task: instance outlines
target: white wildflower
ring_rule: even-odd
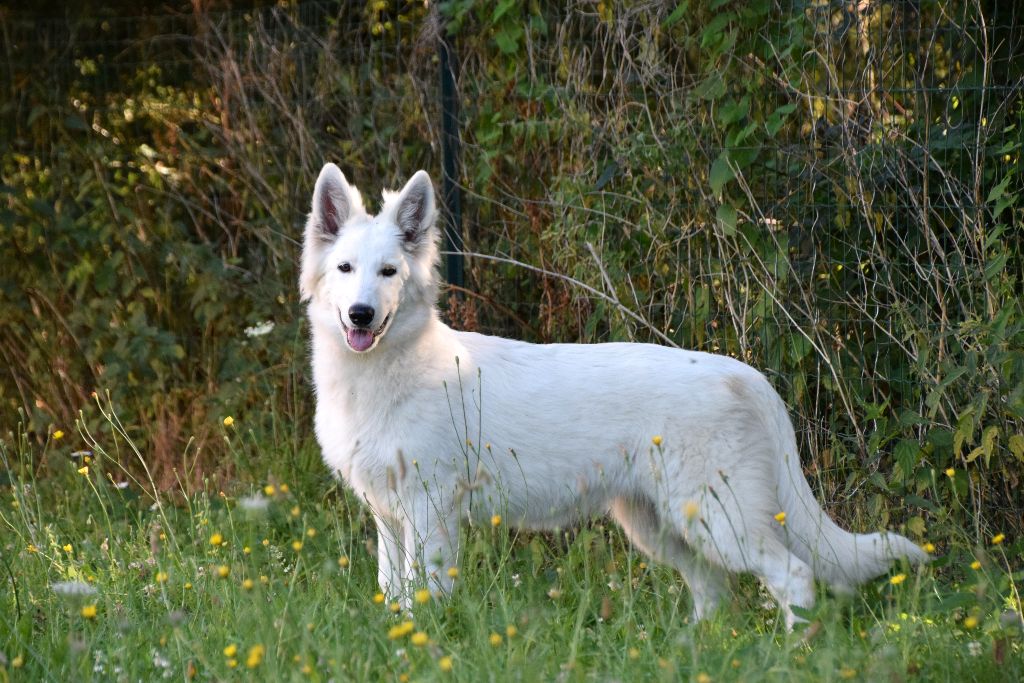
[[[971,641],[967,643],[967,647],[969,655],[976,657],[980,655],[982,651],[982,646],[980,642],[976,641]]]
[[[153,649],[152,656],[153,666],[165,669],[170,668],[171,664],[169,660],[157,651]]]
[[[275,328],[275,322],[268,320],[259,323],[253,326],[247,327],[243,330],[246,336],[252,338],[263,336],[270,333]]]
[[[62,581],[51,584],[51,587],[56,594],[65,597],[85,597],[95,595],[98,591],[94,586],[82,581]]]
[[[238,506],[244,510],[254,512],[261,512],[266,510],[269,504],[270,499],[258,494],[253,496],[246,496],[238,499]]]

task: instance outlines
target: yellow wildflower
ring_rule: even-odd
[[[26,550],[30,553],[39,553],[38,549],[35,545],[30,543],[29,545],[28,543]]]
[[[784,526],[786,521],[786,514],[784,511],[780,511],[780,512],[774,515],[774,519],[782,526]]]
[[[87,476],[89,472],[89,467],[87,466],[82,466],[84,467],[77,469],[78,473],[84,476]]]
[[[926,553],[931,554],[935,553],[935,547],[933,543],[929,542],[925,542],[921,547]]]
[[[227,578],[230,574],[230,567],[227,565],[220,565],[217,569],[217,573],[220,578]]]
[[[640,652],[636,647],[631,647],[628,651],[628,655],[630,659],[637,660],[640,656]]]
[[[376,604],[381,604],[385,602],[385,597],[383,593],[377,592],[373,597],[373,602]]]
[[[70,553],[73,551],[73,547],[70,543],[64,545],[63,548],[64,551]]]
[[[979,560],[974,560],[970,565],[971,569],[975,570],[979,570],[981,568],[981,564]]]
[[[978,624],[978,619],[974,616],[967,616],[963,622],[963,626],[967,629],[971,629],[975,628]]]
[[[238,663],[236,658],[229,658],[227,662],[227,666],[230,668],[236,668]]]
[[[246,662],[247,668],[256,668],[262,661],[265,653],[265,649],[263,645],[257,644],[252,646],[249,650]]]
[[[155,579],[157,583],[165,583],[168,581],[169,577],[168,573],[163,571],[158,571],[156,574]]]
[[[298,517],[301,513],[300,507],[298,506],[294,506],[290,511],[291,516],[294,517]]]
[[[21,668],[24,664],[24,657],[19,654],[13,658],[11,662],[12,668],[17,669]]]
[[[349,567],[350,562],[348,556],[341,556],[338,560],[338,564],[340,568],[345,569]]]
[[[505,628],[506,636],[510,639],[514,637],[518,634],[518,630],[516,626],[511,624]]]
[[[856,670],[848,666],[844,666],[839,670],[839,674],[840,678],[848,680],[854,678],[856,675]]]
[[[946,476],[950,478],[954,477],[956,472],[954,468],[950,467],[945,470],[945,472]]]
[[[86,605],[81,608],[81,617],[88,619],[94,619],[97,615],[97,607],[94,603],[89,605]]]
[[[230,644],[223,649],[223,653],[226,658],[231,658],[236,656],[238,649],[236,644]]]
[[[214,546],[219,546],[223,544],[223,536],[219,533],[215,533],[209,538],[209,543]]]
[[[248,546],[244,546],[243,549],[243,554],[247,554],[245,555],[251,554],[251,548]]]
[[[411,633],[414,629],[414,623],[411,621],[405,621],[400,624],[391,627],[388,632],[387,637],[392,640],[397,640]]]
[[[243,590],[252,590],[255,584],[253,580],[249,578],[245,578],[242,583]]]
[[[183,587],[187,590],[191,590],[193,588],[193,584],[190,582],[186,582]]]
[[[298,552],[302,550],[303,545],[302,541],[298,540],[296,540],[291,543],[292,549],[296,552]]]
[[[492,632],[489,637],[489,642],[492,646],[496,647],[502,645],[502,636],[496,632]]]
[[[704,672],[697,673],[696,679],[697,683],[711,683],[712,679],[711,676]]]
[[[260,575],[259,579],[261,584],[265,585],[269,584],[269,578],[265,575]]]
[[[65,434],[62,430],[55,430],[57,431],[53,432],[52,437],[55,440],[59,440],[63,438]]]
[[[1004,542],[1006,536],[1002,533],[999,533],[990,540],[993,545],[998,545]]]
[[[286,493],[289,491],[289,487],[287,483],[284,483],[280,484],[279,489],[282,493]]]
[[[691,500],[685,503],[683,509],[684,515],[687,521],[691,521],[698,515],[699,511],[699,506],[697,502]]]
[[[491,523],[492,527],[497,527],[502,523],[502,518],[500,514],[494,514],[491,518]]]
[[[661,436],[660,435],[657,435],[653,436],[652,441],[653,445],[657,447],[661,445],[663,440]]]
[[[890,585],[898,585],[904,582],[907,578],[905,574],[900,573],[893,576],[889,579]]]
[[[427,634],[423,631],[419,631],[412,634],[410,641],[414,646],[423,646],[427,644],[429,639]]]
[[[306,535],[311,538],[316,536],[317,532],[316,532],[315,528],[310,528],[306,530]]]
[[[453,667],[453,662],[451,656],[443,656],[438,662],[439,669],[443,672],[450,672]]]
[[[271,484],[267,484],[264,488],[264,493],[268,496],[273,496],[276,491],[275,487]]]
[[[458,568],[453,566],[448,568],[447,573],[448,576],[453,579],[457,578],[459,574]]]
[[[400,603],[396,602],[391,602],[388,606],[389,611],[395,614],[401,611]]]
[[[429,590],[425,589],[420,589],[415,592],[414,597],[415,601],[419,604],[424,604],[430,601],[430,594]]]
[[[227,416],[223,419],[223,424],[228,427],[232,426],[234,423],[234,419],[231,415]]]

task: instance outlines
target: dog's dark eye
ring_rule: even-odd
[[[397,271],[395,267],[391,266],[385,266],[380,270],[380,275],[384,277],[391,277],[395,275]]]
[[[338,265],[338,270],[343,273],[347,273],[351,272],[352,268],[351,263],[345,262]]]

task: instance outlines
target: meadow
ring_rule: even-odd
[[[1024,33],[1017,4],[997,1],[647,0],[565,4],[515,0],[311,0],[132,3],[84,0],[53,14],[44,3],[6,2],[0,12],[0,417],[0,681],[80,680],[965,681],[1024,680],[1021,586],[1024,579],[1024,259]],[[503,520],[466,531],[452,599],[424,595],[408,615],[378,596],[373,526],[363,507],[322,465],[313,433],[305,312],[296,285],[303,223],[318,169],[333,160],[374,204],[377,188],[394,187],[421,167],[442,180],[455,143],[457,191],[441,220],[457,237],[445,257],[462,264],[441,298],[442,314],[453,327],[537,342],[648,342],[731,355],[763,371],[791,409],[806,474],[820,502],[846,529],[900,531],[934,555],[925,568],[899,566],[846,597],[821,594],[805,625],[788,634],[760,585],[742,576],[732,599],[712,619],[692,625],[690,595],[674,571],[651,563],[603,519],[557,534],[519,534]],[[455,97],[443,96],[443,74],[455,80]]]
[[[224,415],[217,426],[238,469],[234,478],[205,478],[200,486],[163,490],[121,463],[146,465],[106,399],[96,398],[88,411],[99,413],[104,427],[94,433],[69,427],[52,433],[43,448],[35,448],[22,436],[3,439],[0,525],[4,587],[0,599],[0,680],[464,680],[643,680],[738,681],[1021,680],[1024,676],[1020,598],[1022,544],[999,533],[978,547],[956,525],[935,524],[921,542],[936,560],[921,569],[898,567],[845,598],[822,593],[806,624],[787,634],[765,592],[748,576],[737,581],[735,595],[711,620],[689,624],[690,598],[678,575],[631,549],[615,526],[600,519],[555,536],[517,533],[496,516],[489,527],[466,531],[454,595],[447,601],[419,590],[410,614],[378,594],[372,522],[358,503],[326,472],[311,434],[301,425],[280,425],[277,438],[258,438],[243,420]],[[952,478],[939,472],[935,486],[951,486]]]

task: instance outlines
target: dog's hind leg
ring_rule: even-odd
[[[691,540],[699,545],[702,554],[712,561],[734,572],[750,572],[758,576],[777,602],[784,615],[787,629],[792,630],[794,624],[802,619],[794,614],[791,607],[811,608],[815,602],[813,571],[809,565],[791,552],[772,532],[762,520],[744,520],[737,506],[726,506],[730,509],[707,509],[702,523],[690,525]]]
[[[620,497],[612,500],[611,513],[621,527],[632,544],[657,561],[675,568],[680,572],[689,587],[693,600],[693,619],[698,621],[706,617],[716,609],[727,586],[727,576],[723,570],[709,564],[688,546],[671,524],[663,525],[651,501]]]

